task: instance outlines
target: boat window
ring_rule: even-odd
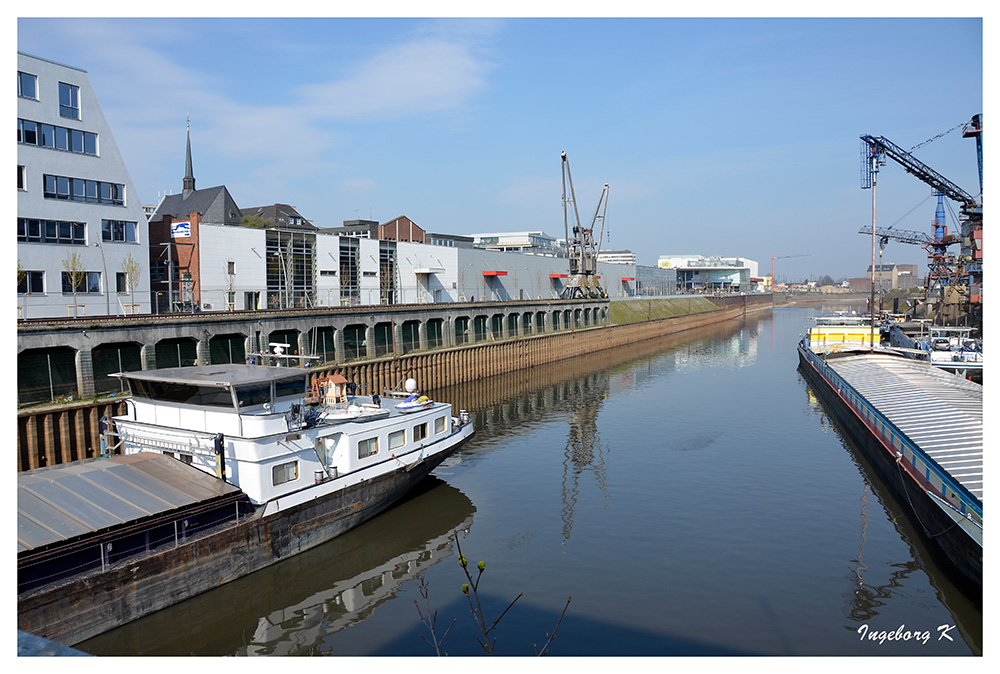
[[[272,485],[276,486],[297,480],[298,478],[298,461],[293,461],[273,466],[272,471]]]
[[[391,450],[399,448],[405,445],[405,433],[404,429],[399,431],[391,432],[389,435],[389,449]]]
[[[427,437],[428,433],[428,423],[423,423],[418,425],[414,426],[413,431],[413,438],[415,442],[423,439]]]
[[[445,432],[446,428],[446,416],[442,416],[435,419],[435,433],[438,434]]]
[[[258,383],[246,385],[236,387],[237,400],[240,407],[259,405],[270,402],[270,383]]]
[[[135,379],[129,379],[130,390],[134,396],[151,400],[207,406],[232,407],[232,398],[229,390],[224,387],[202,386],[169,382],[151,381]]]
[[[275,397],[279,398],[287,396],[293,396],[300,397],[304,395],[306,389],[305,380],[305,375],[295,378],[281,380],[275,381]]]
[[[378,453],[378,440],[377,436],[372,438],[365,439],[358,441],[358,457],[359,459],[374,455]]]

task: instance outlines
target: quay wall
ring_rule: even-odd
[[[360,393],[379,393],[386,389],[399,389],[406,378],[413,377],[423,392],[434,398],[436,391],[468,382],[530,369],[543,365],[637,344],[660,337],[743,317],[749,312],[772,309],[771,295],[756,296],[726,296],[709,298],[717,310],[619,325],[607,325],[465,345],[315,368],[310,371],[310,382],[337,373],[358,384]],[[18,471],[71,462],[100,455],[99,419],[125,413],[124,400],[111,399],[92,403],[78,402],[45,409],[19,413],[17,429]],[[647,306],[647,300],[633,300],[637,306]]]

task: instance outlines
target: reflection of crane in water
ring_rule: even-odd
[[[564,468],[562,492],[563,545],[569,540],[572,530],[574,512],[579,493],[579,481],[581,473],[588,469],[593,470],[598,488],[606,493],[606,478],[603,453],[597,426],[597,420],[601,403],[606,396],[609,388],[609,373],[604,371],[564,384],[570,388],[566,400],[569,406],[569,428],[563,464]]]

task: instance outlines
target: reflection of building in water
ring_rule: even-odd
[[[597,425],[601,403],[607,395],[610,377],[606,371],[593,374],[585,379],[569,382],[568,409],[569,428],[563,464],[562,507],[561,516],[563,523],[563,545],[569,540],[572,530],[574,512],[579,493],[580,476],[586,471],[593,471],[597,485],[602,492],[606,491],[606,476],[603,452]]]
[[[708,338],[690,343],[687,349],[679,349],[673,353],[677,369],[695,369],[708,365],[715,367],[727,367],[737,369],[753,365],[757,358],[759,333],[759,321],[746,321],[741,325],[740,329],[725,337]]]
[[[299,655],[319,652],[324,638],[365,619],[382,603],[392,598],[404,583],[415,579],[422,572],[453,553],[453,533],[471,528],[474,508],[468,498],[448,484],[440,483],[432,493],[398,505],[397,509],[408,509],[412,512],[390,512],[380,516],[397,515],[391,522],[381,522],[378,518],[370,523],[386,524],[386,532],[364,525],[358,532],[388,545],[369,545],[362,541],[347,558],[347,563],[327,565],[312,563],[309,574],[296,574],[296,580],[311,576],[315,582],[309,593],[288,604],[288,596],[280,591],[272,597],[272,604],[284,599],[279,606],[260,616],[250,642],[236,655]],[[414,536],[421,539],[428,536],[423,543],[414,544]]]

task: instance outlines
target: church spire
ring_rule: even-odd
[[[190,118],[188,115],[187,124],[187,142],[185,168],[185,176],[183,182],[183,196],[185,197],[195,190],[195,179],[193,173],[193,168],[191,152],[190,129]]]

